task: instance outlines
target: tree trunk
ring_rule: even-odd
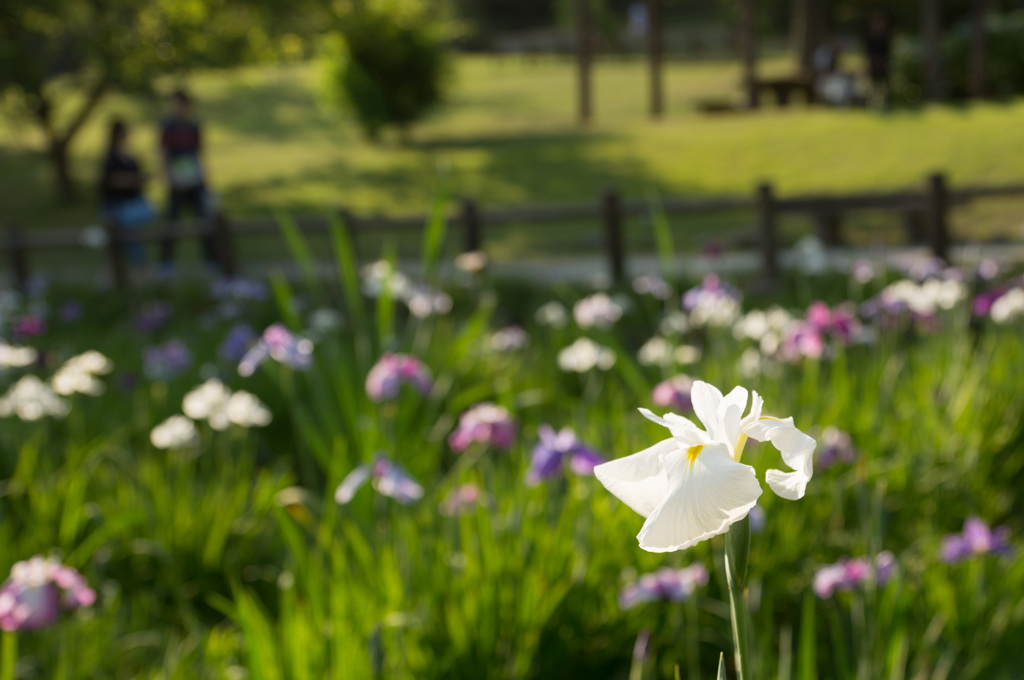
[[[813,54],[817,44],[817,19],[814,0],[793,0],[792,7],[791,32],[791,46],[796,55],[800,74],[808,79],[813,73]]]
[[[972,0],[971,13],[971,38],[969,62],[969,93],[972,98],[980,99],[986,96],[986,85],[987,75],[986,71],[987,43],[986,16],[988,9],[988,0]]]
[[[924,66],[924,93],[926,101],[941,101],[944,97],[942,77],[941,18],[940,0],[922,0],[921,4],[922,20],[922,34]]]
[[[648,0],[649,14],[648,30],[650,71],[650,116],[656,119],[661,117],[664,111],[663,70],[664,52],[661,4],[662,0]]]
[[[58,139],[50,140],[49,153],[54,175],[56,194],[63,203],[72,203],[76,197],[76,189],[73,177],[71,173],[67,139]]]
[[[592,33],[590,0],[576,0],[575,5],[576,14],[577,44],[578,96],[578,117],[581,124],[588,125],[592,118],[591,87]]]
[[[743,85],[745,92],[746,106],[751,109],[758,108],[759,101],[757,84],[756,67],[757,56],[756,51],[756,0],[741,0],[740,7],[740,35],[743,76]]]

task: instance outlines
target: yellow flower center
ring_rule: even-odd
[[[704,445],[696,445],[689,448],[686,453],[687,458],[690,466],[694,464],[697,458],[697,457],[704,447]]]

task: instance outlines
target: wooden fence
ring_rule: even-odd
[[[867,210],[893,211],[903,216],[908,242],[927,245],[935,255],[947,260],[950,245],[949,208],[983,198],[1001,196],[1024,196],[1024,185],[1000,186],[978,186],[952,190],[943,174],[930,175],[920,190],[842,195],[808,195],[786,198],[779,197],[769,183],[760,184],[752,196],[704,199],[662,198],[659,208],[667,215],[682,216],[726,211],[751,210],[756,214],[755,225],[762,270],[766,279],[779,276],[779,216],[786,214],[808,214],[816,221],[818,237],[829,247],[842,244],[842,219],[850,213]],[[474,199],[463,199],[458,210],[447,218],[449,228],[461,228],[464,251],[483,250],[488,230],[512,223],[549,222],[584,219],[599,220],[603,228],[604,250],[612,280],[619,283],[626,277],[625,217],[650,214],[652,206],[648,201],[623,200],[618,190],[607,190],[598,202],[500,208],[483,211]],[[222,274],[230,278],[238,273],[236,237],[277,234],[280,228],[274,219],[252,219],[234,222],[221,212],[216,218],[126,230],[112,223],[105,225],[107,261],[115,288],[123,289],[131,285],[125,247],[126,243],[212,237]],[[15,284],[23,288],[30,276],[30,253],[39,251],[82,249],[82,229],[61,229],[26,232],[14,225],[9,228],[6,249]],[[340,208],[336,214],[354,238],[362,232],[421,230],[429,218],[424,215],[401,217],[359,216]],[[294,222],[303,233],[326,233],[330,227],[330,217],[299,217]]]

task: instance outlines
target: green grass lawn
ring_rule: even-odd
[[[636,59],[601,59],[595,73],[595,123],[587,130],[575,125],[574,63],[562,58],[459,58],[449,103],[415,131],[410,143],[373,146],[362,140],[351,119],[332,111],[321,94],[316,63],[199,73],[189,80],[207,128],[209,173],[214,187],[231,215],[263,214],[272,209],[319,213],[341,204],[358,211],[397,214],[426,210],[446,174],[453,193],[477,197],[485,205],[589,200],[611,185],[630,195],[641,196],[651,191],[676,195],[745,194],[760,180],[771,179],[780,193],[917,187],[932,170],[945,169],[954,184],[1024,181],[1019,149],[1024,148],[1024,103],[932,108],[891,113],[771,107],[754,114],[704,115],[695,111],[698,100],[736,96],[739,66],[726,62],[674,63],[667,70],[668,116],[658,123],[646,118],[647,77],[644,63]],[[64,207],[55,204],[38,134],[31,125],[7,112],[0,124],[0,216],[32,227],[81,226],[96,221],[90,201]],[[149,169],[156,169],[156,124],[161,112],[157,102],[119,95],[107,99],[74,148],[76,173],[83,184],[93,179],[108,119],[116,113],[138,123],[134,142]],[[957,212],[956,229],[976,236],[1015,235],[1024,217],[1024,201],[998,201]],[[507,229],[488,244],[503,256],[545,249]],[[726,219],[700,220],[689,224],[689,233],[706,234],[750,223],[746,215]],[[765,61],[764,71],[786,73],[790,63],[779,57]],[[886,228],[895,222],[876,218],[872,223]]]

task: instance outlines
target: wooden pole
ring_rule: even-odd
[[[575,0],[577,32],[578,97],[578,112],[579,122],[584,125],[589,124],[592,118],[591,85],[592,39],[590,0]]]
[[[235,243],[230,223],[223,212],[218,212],[214,219],[214,235],[217,246],[217,253],[222,275],[227,278],[234,278],[238,273],[237,256],[235,248]]]
[[[968,71],[968,81],[969,93],[972,98],[981,99],[986,96],[986,76],[987,40],[986,17],[988,10],[988,0],[972,0],[971,7],[971,38]]]
[[[663,69],[664,55],[664,46],[662,22],[661,0],[648,0],[649,28],[648,42],[649,46],[650,76],[651,81],[650,86],[650,116],[656,120],[664,114]]]
[[[759,104],[756,71],[756,23],[755,19],[756,5],[756,0],[740,0],[740,42],[743,71],[743,85],[745,92],[747,108],[756,109]]]
[[[28,252],[23,234],[19,226],[15,223],[8,228],[8,243],[14,286],[24,293],[29,279]]]
[[[792,47],[796,54],[801,77],[809,80],[813,74],[813,55],[817,41],[817,33],[816,10],[814,0],[794,0],[792,7],[793,12],[791,29],[792,37]]]
[[[922,0],[921,4],[922,20],[922,35],[924,66],[924,92],[925,100],[934,102],[943,100],[941,30],[941,15],[940,0]]]
[[[474,200],[467,198],[462,201],[461,210],[461,219],[464,230],[464,248],[466,252],[478,251],[482,249],[482,227],[480,213],[476,203]]]
[[[934,255],[948,262],[948,255],[950,240],[948,228],[948,191],[945,176],[940,173],[935,173],[928,178],[927,185],[927,200],[926,227],[929,245]]]
[[[762,263],[763,273],[766,279],[773,280],[779,276],[779,269],[777,255],[777,238],[776,209],[772,186],[768,183],[763,183],[758,187],[756,198],[758,227],[762,257]]]
[[[106,223],[106,229],[108,237],[108,257],[111,270],[112,284],[115,290],[124,291],[128,286],[127,269],[123,244],[123,228],[115,221],[111,220]]]
[[[620,196],[616,190],[610,189],[604,193],[602,201],[602,209],[605,232],[605,242],[612,281],[617,284],[625,280],[625,253],[622,229],[622,209]]]

